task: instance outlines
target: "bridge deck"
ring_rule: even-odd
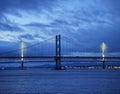
[[[25,56],[24,59],[24,61],[29,62],[53,62],[57,59],[55,58],[60,58],[61,60],[61,62],[102,62],[103,60],[103,58],[101,57],[90,57],[76,56],[63,56],[59,57],[53,56]],[[21,57],[0,57],[0,62],[10,61],[8,62],[13,61],[17,61],[15,62],[19,61],[17,62],[21,61]],[[120,62],[120,57],[105,57],[104,60],[106,62]]]

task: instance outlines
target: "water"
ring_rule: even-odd
[[[72,70],[74,69],[68,70],[55,70],[47,68],[43,69],[34,69],[16,70],[0,70],[0,94],[120,94],[120,70],[110,69],[109,70],[107,69],[103,70],[103,69],[81,70]]]

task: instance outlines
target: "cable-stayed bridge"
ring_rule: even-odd
[[[80,44],[76,42],[72,43],[71,42],[71,38],[67,38],[66,36],[62,36],[62,39],[60,35],[56,35],[56,37],[51,37],[42,41],[40,41],[34,44],[32,44],[28,46],[22,40],[20,47],[17,49],[10,50],[0,53],[0,64],[6,64],[15,63],[13,64],[19,63],[22,70],[24,68],[24,64],[31,62],[32,63],[36,62],[40,63],[42,62],[46,62],[51,63],[49,62],[54,62],[56,70],[57,69],[61,69],[62,64],[62,62],[64,66],[64,63],[73,62],[72,64],[77,62],[78,63],[83,62],[85,65],[87,61],[89,64],[94,63],[93,65],[94,67],[96,63],[96,62],[101,64],[99,64],[99,67],[104,68],[106,68],[108,66],[116,67],[117,66],[113,64],[111,65],[106,65],[106,62],[120,62],[120,57],[113,57],[109,56],[105,57],[99,56],[81,56],[80,54],[75,55],[71,54],[77,51],[85,51],[86,48],[83,48],[75,49],[75,45],[76,46]],[[120,64],[117,65],[119,68]],[[84,64],[80,65],[78,66],[84,66],[82,65]],[[94,49],[90,49],[93,50],[94,52]],[[88,66],[89,68],[89,65]]]

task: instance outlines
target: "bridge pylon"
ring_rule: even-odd
[[[24,50],[25,46],[23,41],[21,41],[21,67],[22,71],[24,67]]]
[[[60,35],[56,35],[56,58],[55,56],[56,60],[56,69],[59,70],[61,69],[61,36]]]

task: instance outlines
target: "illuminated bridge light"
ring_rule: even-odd
[[[102,54],[103,59],[105,56],[105,52],[107,48],[105,43],[104,42],[101,44]]]
[[[21,59],[23,62],[24,54],[24,50],[25,46],[23,41],[21,41]]]

